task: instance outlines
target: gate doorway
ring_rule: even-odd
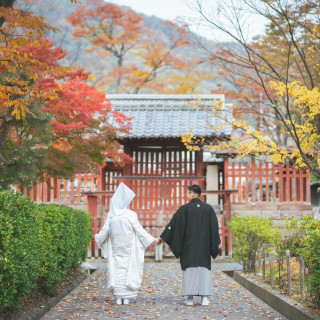
[[[106,167],[103,171],[104,175],[103,182],[103,190],[114,191],[119,183],[123,182],[135,192],[136,196],[130,205],[130,209],[137,212],[140,222],[147,230],[147,231],[155,236],[159,236],[163,229],[180,206],[187,203],[186,191],[188,186],[194,184],[200,185],[205,194],[201,196],[201,201],[206,201],[206,193],[204,189],[206,185],[206,177],[198,174],[203,174],[201,153],[188,151],[178,147],[153,147],[139,147],[132,151],[131,156],[135,160],[135,164],[126,167],[121,170]],[[217,214],[223,246],[223,254],[230,254],[230,249],[229,232],[224,215]],[[107,210],[109,208],[110,200],[112,193],[109,197],[101,196]],[[164,255],[171,255],[169,247],[165,245]],[[99,218],[98,228],[102,228],[103,220]],[[153,255],[153,249],[151,246],[146,254]]]

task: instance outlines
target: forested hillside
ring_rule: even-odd
[[[154,92],[171,93],[207,93],[212,92],[222,87],[229,88],[228,83],[218,78],[218,73],[214,66],[201,62],[202,57],[200,51],[194,43],[195,35],[191,33],[186,33],[186,44],[174,48],[173,59],[154,72],[157,79],[151,80],[145,85],[140,88],[130,88],[130,82],[137,82],[136,76],[141,68],[145,74],[147,69],[143,68],[143,62],[141,58],[143,46],[137,46],[135,50],[127,54],[130,64],[124,66],[124,72],[133,74],[123,87],[121,92],[134,93],[150,93]],[[59,28],[60,32],[50,33],[48,37],[53,41],[55,46],[60,46],[69,53],[63,61],[64,65],[71,65],[83,67],[92,74],[90,78],[91,84],[95,85],[99,90],[111,93],[119,92],[112,83],[115,77],[116,60],[110,55],[104,54],[102,48],[92,49],[92,43],[85,37],[74,37],[75,26],[70,23],[70,16],[79,15],[74,11],[79,10],[79,5],[63,0],[51,0],[34,1],[18,0],[17,4],[23,8],[32,11],[37,15],[45,17],[50,25]],[[165,21],[157,17],[140,14],[142,18],[142,26],[155,35],[152,45],[160,47],[159,38],[165,44],[169,46],[179,26]],[[87,8],[94,7],[90,1],[84,0],[80,3]],[[130,9],[125,7],[119,7],[125,11]],[[146,65],[149,70],[154,66]],[[154,56],[156,49],[152,48]],[[150,59],[150,54],[145,56]]]

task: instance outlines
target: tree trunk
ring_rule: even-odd
[[[120,56],[118,59],[117,63],[118,65],[118,75],[116,83],[116,93],[119,93],[120,92],[122,76],[122,69],[121,71],[123,64],[123,56]]]
[[[16,0],[0,0],[0,8],[3,7],[7,8],[12,7],[15,1]],[[2,17],[0,17],[0,28],[1,28],[3,24],[5,21],[6,20]]]
[[[0,162],[5,161],[5,159],[3,156],[3,151],[8,135],[10,128],[10,127],[12,120],[12,116],[11,114],[13,110],[13,107],[10,107],[7,111],[7,113],[3,120],[3,122],[0,133]]]

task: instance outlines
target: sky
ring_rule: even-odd
[[[152,15],[156,16],[165,20],[169,20],[174,21],[177,19],[185,19],[186,21],[193,22],[193,26],[191,26],[191,30],[197,33],[210,39],[212,39],[212,31],[207,28],[199,26],[198,20],[199,14],[194,8],[194,0],[105,0],[106,2],[110,2],[114,3],[118,5],[123,5],[127,6],[131,8],[135,11],[139,13],[143,13],[147,15]],[[262,33],[264,29],[264,24],[261,17],[253,16],[250,19],[250,29],[252,30],[249,35],[253,36],[257,34]],[[219,40],[227,40],[223,34],[219,34]],[[217,0],[208,0],[207,2],[215,3]],[[232,1],[230,0],[223,0],[226,1]]]
[[[154,15],[163,19],[169,20],[173,20],[179,16],[195,16],[195,12],[190,9],[186,4],[185,0],[112,0],[107,2],[112,2],[121,5],[125,5],[133,9],[138,12],[144,13],[148,15]]]

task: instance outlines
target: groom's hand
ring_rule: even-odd
[[[158,247],[162,242],[163,242],[161,238],[156,238],[154,242]]]

